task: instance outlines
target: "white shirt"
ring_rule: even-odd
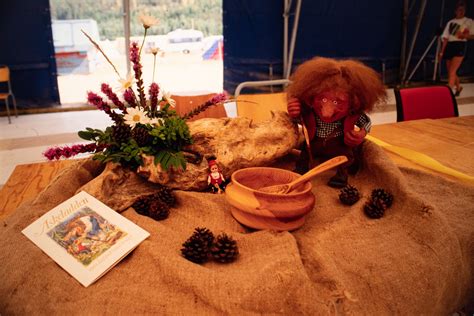
[[[465,17],[464,17],[460,19],[456,19],[456,18],[451,20],[447,23],[442,35],[443,40],[445,37],[449,42],[456,41],[467,41],[467,39],[460,39],[455,35],[459,32],[463,33],[466,29],[468,30],[470,35],[474,35],[474,23],[472,19]]]

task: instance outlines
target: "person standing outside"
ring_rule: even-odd
[[[460,84],[459,78],[457,75],[457,71],[460,67],[464,58],[466,50],[466,43],[468,39],[472,39],[474,36],[474,31],[472,30],[474,26],[473,20],[465,16],[466,10],[466,4],[464,1],[460,1],[456,4],[455,13],[455,18],[448,22],[442,34],[442,47],[440,53],[440,61],[443,57],[446,61],[448,76],[448,84],[456,95],[454,96],[459,96],[463,88]]]

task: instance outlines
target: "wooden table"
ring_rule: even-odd
[[[444,165],[471,176],[474,176],[474,116],[465,116],[453,118],[416,120],[372,126],[371,135],[392,145],[403,147],[414,150],[427,155],[433,158]],[[400,166],[407,166],[431,172],[435,172],[430,169],[426,169],[399,156],[389,152],[389,156]]]
[[[409,148],[428,155],[447,166],[474,177],[474,116],[464,116],[464,117],[440,119],[436,120],[429,119],[379,125],[372,127],[371,135],[393,145]],[[0,218],[12,213],[21,203],[31,200],[50,183],[53,178],[64,168],[72,164],[75,160],[64,160],[60,161],[18,165],[0,192]],[[394,154],[389,153],[390,157],[400,166],[407,166],[431,172],[435,171],[424,168]]]

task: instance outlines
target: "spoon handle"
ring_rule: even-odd
[[[288,184],[290,189],[296,185],[300,184],[301,183],[306,182],[311,179],[316,175],[320,173],[335,167],[348,161],[348,158],[345,156],[337,156],[333,158],[328,160],[312,169],[300,177]]]

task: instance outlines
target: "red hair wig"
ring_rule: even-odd
[[[314,98],[321,93],[329,91],[341,91],[347,93],[350,98],[350,104],[353,112],[370,112],[376,103],[386,100],[386,90],[377,72],[360,62],[353,60],[338,60],[320,57],[315,57],[299,66],[290,79],[292,83],[287,87],[288,98],[297,98],[301,101],[307,104],[311,104]]]

